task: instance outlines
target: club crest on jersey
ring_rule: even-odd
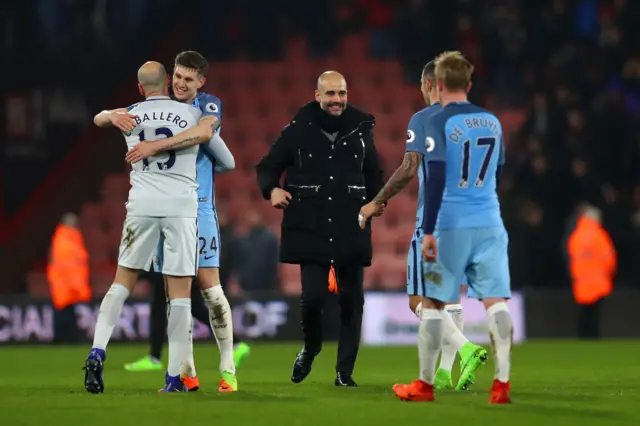
[[[431,137],[426,137],[425,143],[426,151],[427,152],[432,152],[435,148],[435,140]]]
[[[412,143],[415,139],[415,134],[412,130],[408,130],[407,133],[406,137],[407,135],[406,143]]]
[[[219,111],[218,105],[216,103],[210,102],[205,105],[205,111],[209,112],[210,113],[218,113]]]

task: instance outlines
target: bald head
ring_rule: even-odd
[[[317,83],[317,89],[315,93],[316,100],[320,105],[323,110],[332,115],[337,116],[341,115],[346,107],[347,103],[347,84],[343,75],[335,71],[326,71],[319,76]]]
[[[317,81],[317,88],[319,91],[327,85],[336,84],[343,84],[346,90],[346,81],[343,75],[338,72],[334,71],[326,71],[320,75]]]
[[[148,61],[140,67],[137,73],[139,85],[143,88],[146,93],[162,90],[167,84],[167,73],[165,68],[161,63],[153,61]]]

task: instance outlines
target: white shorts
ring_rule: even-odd
[[[151,264],[158,248],[158,242],[162,240],[163,259],[162,272],[165,275],[182,277],[187,276],[195,276],[198,265],[198,241],[197,218],[166,217],[162,218],[158,217],[127,216],[124,223],[118,261],[118,265],[131,269],[142,270],[150,270]]]

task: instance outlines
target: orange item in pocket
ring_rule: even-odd
[[[330,269],[328,279],[328,289],[330,293],[332,293],[337,294],[339,291],[337,283],[337,279],[334,267],[332,266]]]

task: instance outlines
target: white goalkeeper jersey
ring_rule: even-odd
[[[197,195],[196,166],[198,145],[182,149],[166,151],[133,164],[130,176],[131,188],[126,206],[128,215],[133,216],[160,217],[197,217],[198,199]],[[178,102],[164,96],[155,96],[128,108],[130,114],[136,115],[137,125],[131,133],[123,133],[129,150],[142,141],[149,141],[172,137],[196,125],[202,114],[200,110],[188,104]]]

